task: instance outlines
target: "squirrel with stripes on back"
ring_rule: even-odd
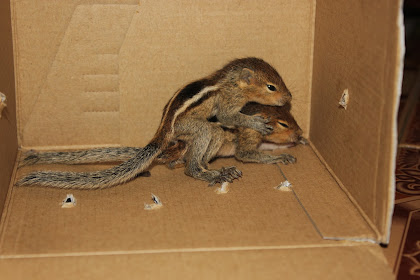
[[[165,106],[160,125],[152,140],[143,148],[138,151],[132,158],[110,169],[92,172],[65,172],[41,171],[30,173],[19,180],[16,186],[31,185],[37,185],[49,187],[83,189],[94,189],[105,188],[121,184],[133,179],[148,169],[155,159],[172,143],[178,139],[185,142],[188,148],[185,155],[186,161],[185,173],[190,176],[214,184],[232,180],[241,176],[241,172],[234,167],[224,168],[220,170],[209,170],[206,165],[216,154],[222,145],[224,137],[224,129],[218,124],[207,121],[214,116],[224,127],[245,127],[250,128],[264,135],[271,133],[274,128],[267,124],[269,120],[260,116],[250,116],[239,112],[247,102],[255,102],[268,105],[282,106],[291,100],[291,95],[281,77],[273,67],[261,59],[250,57],[232,61],[219,70],[204,78],[191,83],[178,90]]]
[[[233,156],[237,159],[243,162],[270,163],[282,163],[284,164],[293,163],[297,160],[289,154],[273,155],[265,153],[262,151],[294,146],[299,143],[306,144],[306,140],[302,136],[302,131],[291,113],[291,104],[287,103],[283,106],[275,106],[263,105],[252,102],[245,105],[241,110],[242,113],[249,115],[259,115],[271,120],[267,123],[273,127],[273,132],[267,135],[263,135],[257,131],[248,128],[240,127],[234,129],[224,128],[224,135],[223,144],[216,154],[216,157],[229,157]],[[37,164],[77,164],[100,163],[108,163],[128,160],[142,149],[137,147],[105,147],[87,150],[83,150],[66,152],[47,152],[35,153],[30,151],[20,163],[21,166]],[[167,164],[169,168],[179,167],[184,165],[186,160],[185,155],[187,148],[185,142],[181,141],[174,141],[171,145],[160,154],[154,161],[160,164]]]
[[[265,163],[265,164],[280,163],[287,164],[296,162],[296,160],[291,154],[282,154],[278,155],[266,153],[263,150],[273,150],[281,148],[290,147],[300,144],[306,144],[307,140],[302,137],[302,130],[299,126],[291,113],[291,104],[289,103],[283,106],[275,106],[263,105],[252,102],[246,105],[242,108],[241,112],[248,115],[258,115],[271,120],[268,124],[273,127],[273,133],[264,135],[250,128],[240,127],[232,129],[228,128],[224,128],[224,135],[223,144],[217,152],[215,157],[230,157],[234,156],[237,160],[244,162]],[[183,166],[187,159],[185,155],[188,148],[185,143],[181,141],[171,146],[155,159],[159,163],[168,164],[169,168]],[[123,148],[127,151],[127,147]]]

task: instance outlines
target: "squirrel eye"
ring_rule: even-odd
[[[287,124],[282,122],[279,122],[277,123],[285,128],[289,128],[289,126]]]
[[[276,87],[270,84],[267,84],[267,88],[271,91],[276,91]]]

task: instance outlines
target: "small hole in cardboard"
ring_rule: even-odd
[[[163,205],[159,197],[155,195],[152,192],[151,196],[153,203],[151,204],[144,204],[144,210],[153,210],[161,208]]]
[[[76,206],[76,198],[72,195],[74,194],[67,194],[66,198],[62,201],[61,206],[63,208],[72,208]]]
[[[346,110],[348,105],[349,99],[349,93],[348,89],[345,89],[342,94],[341,99],[340,97],[339,103],[340,107],[345,109]]]

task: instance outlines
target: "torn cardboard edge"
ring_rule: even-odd
[[[7,100],[6,95],[1,92],[0,93],[0,120],[2,117],[2,113],[4,109],[5,108],[7,107],[6,100]]]
[[[292,184],[287,180],[282,182],[278,185],[279,186],[274,187],[274,189],[282,191],[284,191],[288,192],[292,191]]]
[[[74,194],[67,194],[66,198],[61,202],[61,208],[74,208],[76,206],[77,202],[76,198],[72,195]]]
[[[151,198],[153,202],[154,203],[150,204],[145,203],[144,206],[144,210],[153,210],[160,209],[163,205],[159,197],[155,195],[152,192],[151,197]]]
[[[347,89],[346,88],[343,92],[341,97],[339,101],[339,105],[346,110],[348,105],[349,99],[349,90]]]
[[[285,181],[281,182],[278,186],[274,187],[274,189],[286,192],[292,192],[296,200],[302,209],[317,233],[324,240],[341,241],[364,242],[372,243],[381,245],[384,243],[378,239],[380,238],[353,237],[343,237],[325,236],[321,231],[317,224],[303,204],[296,192],[294,190],[290,182],[284,173],[279,164],[276,164],[281,174]],[[365,216],[361,214],[363,218],[375,234],[379,236],[376,230],[372,227],[371,223],[367,220]],[[331,174],[332,171],[327,167],[326,167],[328,171],[340,187],[342,190],[343,188],[339,183],[336,178],[336,177]],[[355,206],[359,212],[361,211],[356,205],[347,192],[345,192],[351,201]],[[315,152],[320,161],[326,166],[324,162],[321,158],[319,158],[319,154]],[[312,149],[313,147],[311,144],[310,146]]]
[[[223,182],[220,187],[216,188],[215,191],[216,194],[225,194],[229,192],[229,182]]]

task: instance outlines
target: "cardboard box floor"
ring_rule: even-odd
[[[8,96],[7,118],[0,119],[0,184],[0,204],[3,208],[0,230],[0,270],[4,279],[51,279],[55,278],[104,279],[143,277],[161,279],[174,278],[233,279],[393,279],[392,275],[377,244],[388,240],[393,194],[393,171],[395,152],[395,120],[400,81],[401,58],[403,53],[400,2],[388,0],[381,5],[373,2],[339,0],[299,1],[229,1],[195,1],[80,0],[76,1],[13,0],[0,3],[1,53],[0,90]],[[213,168],[234,165],[244,172],[243,178],[231,184],[229,194],[217,194],[204,183],[185,176],[182,169],[170,170],[163,166],[153,166],[150,177],[141,177],[126,184],[101,191],[68,191],[35,187],[15,188],[14,181],[24,173],[37,169],[88,171],[107,167],[98,165],[76,166],[43,166],[16,168],[18,148],[64,149],[114,145],[144,145],[152,136],[160,120],[163,107],[174,91],[185,83],[207,75],[232,58],[256,55],[270,62],[281,74],[293,93],[293,113],[312,144],[287,150],[299,160],[294,166],[243,164],[231,159],[219,159],[212,163]],[[144,203],[151,203],[151,192],[160,197],[164,207],[151,211],[144,210]],[[70,209],[61,209],[61,202],[70,192],[77,198],[77,205]],[[339,109],[338,102],[345,88],[350,94],[348,110]],[[293,187],[283,192],[274,188],[287,179]]]
[[[17,277],[36,275],[35,279],[72,272],[71,267],[77,267],[78,275],[86,278],[106,274],[110,266],[117,270],[131,269],[127,274],[136,273],[147,275],[154,274],[156,269],[163,279],[173,271],[188,278],[207,270],[205,279],[237,277],[242,279],[269,278],[279,273],[295,278],[334,279],[340,275],[349,279],[393,279],[377,245],[351,241],[362,239],[375,239],[375,234],[309,146],[299,146],[288,150],[300,160],[292,166],[240,164],[232,159],[221,159],[213,163],[212,167],[236,165],[244,172],[243,178],[231,184],[228,194],[216,194],[215,189],[184,175],[182,169],[170,170],[163,166],[154,166],[151,177],[141,177],[125,185],[100,191],[74,191],[40,188],[13,188],[4,216],[0,244],[3,260],[0,264],[1,269]],[[144,210],[144,203],[151,203],[150,193],[158,195],[164,204],[162,208],[150,211]],[[71,192],[77,199],[76,207],[69,209],[61,209],[61,201]],[[19,169],[17,176],[35,169],[63,170],[63,166],[38,166]],[[94,170],[105,167],[91,166],[64,166],[65,170],[81,171]],[[286,178],[293,184],[292,191],[281,191],[274,188]],[[361,264],[357,269],[363,275],[347,270],[347,262]],[[305,176],[299,175],[310,164],[313,171]],[[17,271],[8,267],[20,266],[26,269]]]

